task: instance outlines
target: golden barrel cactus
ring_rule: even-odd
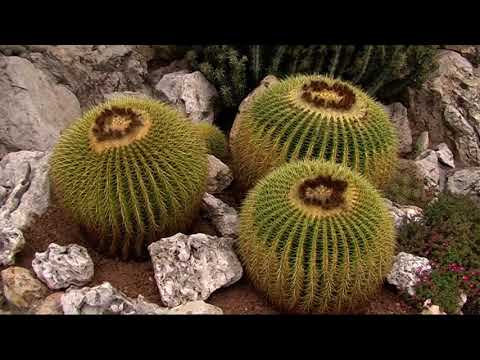
[[[152,100],[125,97],[114,99],[91,109],[64,131],[54,149],[51,159],[50,175],[54,190],[64,206],[84,228],[99,251],[126,259],[146,256],[147,245],[163,236],[168,236],[188,228],[199,210],[201,198],[206,186],[207,168],[206,144],[197,134],[192,124],[178,112],[169,106]]]

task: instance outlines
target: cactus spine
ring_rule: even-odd
[[[199,208],[202,195],[206,185],[207,167],[206,146],[195,131],[192,124],[173,108],[152,100],[129,98],[117,98],[92,109],[63,133],[52,154],[50,175],[55,190],[64,206],[84,228],[99,250],[113,256],[117,255],[124,259],[144,256],[149,243],[163,236],[167,236],[188,228]]]
[[[281,166],[262,179],[248,195],[242,207],[240,218],[240,231],[237,249],[245,270],[255,286],[264,293],[270,301],[284,311],[324,313],[346,311],[369,300],[381,286],[385,276],[390,271],[395,244],[393,221],[377,191],[362,177],[341,165],[319,161],[299,161]]]

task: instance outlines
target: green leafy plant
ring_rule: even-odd
[[[193,125],[178,112],[169,106],[149,99],[125,98],[116,98],[90,110],[64,131],[55,147],[51,160],[50,174],[53,186],[63,205],[85,229],[99,251],[125,259],[144,256],[148,244],[155,240],[187,229],[199,210],[201,199],[206,186],[207,168],[207,157],[205,144],[195,131]]]
[[[433,265],[432,273],[423,280],[418,287],[417,297],[422,301],[431,297],[433,302],[439,304],[446,312],[453,312],[458,305],[460,289],[467,295],[468,301],[467,305],[473,307],[470,303],[477,304],[480,300],[480,207],[472,200],[466,196],[444,193],[439,196],[437,200],[431,203],[425,208],[423,221],[402,224],[399,230],[398,240],[399,250],[408,252],[429,258]]]
[[[343,164],[364,175],[376,186],[380,188],[388,182],[393,173],[397,157],[397,134],[384,108],[360,89],[346,82],[319,75],[296,75],[274,84],[252,100],[247,109],[239,114],[234,122],[235,135],[229,137],[235,175],[241,187],[248,189],[272,169],[287,162],[302,159],[318,159],[327,160]]]
[[[196,130],[199,132],[200,137],[206,141],[208,153],[212,155],[223,161],[227,160],[228,153],[228,149],[226,137],[224,133],[220,129],[214,125],[210,124],[206,122],[201,122],[195,125]]]
[[[393,221],[379,194],[370,183],[347,168],[330,162],[314,161],[297,161],[279,167],[262,179],[248,195],[242,206],[240,218],[240,230],[237,249],[245,270],[255,286],[262,291],[273,304],[286,311],[305,312],[343,312],[367,301],[378,291],[391,268],[395,243]]]
[[[270,74],[281,76],[303,73],[319,73],[342,78],[365,88],[370,95],[382,96],[382,100],[396,95],[408,86],[418,87],[436,67],[435,52],[437,46],[399,45],[305,45],[222,45],[198,46],[192,45],[186,53],[192,67],[201,71],[220,91],[223,106],[236,108],[249,91],[253,89],[263,77]]]

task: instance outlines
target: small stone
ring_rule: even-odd
[[[422,153],[415,161],[419,173],[424,179],[424,185],[427,190],[432,190],[437,192],[442,190],[442,185],[444,185],[444,173],[440,167],[437,153],[433,150],[429,149]]]
[[[438,158],[439,161],[443,164],[448,166],[452,168],[455,168],[454,158],[453,154],[446,144],[444,143],[440,143],[442,144],[439,144],[436,151]]]
[[[416,152],[420,154],[429,149],[429,135],[428,131],[423,131],[419,136],[416,143]]]
[[[22,310],[27,310],[31,308],[47,296],[48,292],[47,288],[38,280],[33,275],[29,270],[21,267],[9,267],[1,272],[4,296],[9,303]]]
[[[457,194],[466,195],[470,197],[475,201],[480,202],[480,167],[476,167],[472,168],[468,168],[456,171],[450,176],[448,178],[446,186],[446,190],[452,193]]]
[[[235,238],[238,236],[239,218],[237,211],[219,199],[208,193],[205,193],[202,199],[202,212],[207,219],[212,223],[221,236]]]
[[[400,153],[405,154],[412,152],[412,135],[411,130],[409,125],[408,114],[407,108],[400,103],[397,102],[384,107],[389,115],[391,121],[395,127],[398,135],[399,143],[399,149]]]
[[[207,192],[213,194],[221,192],[229,186],[233,180],[233,176],[232,172],[229,167],[213,155],[208,155],[208,165],[207,188]]]
[[[424,309],[421,313],[423,315],[446,315],[446,313],[440,310],[440,306],[432,304],[431,299],[427,299],[424,303],[423,305]]]
[[[61,246],[51,242],[46,251],[42,253],[36,253],[32,263],[32,267],[38,278],[43,282],[51,289],[61,289],[66,288],[72,285],[77,286],[83,286],[92,280],[94,273],[94,264],[88,253],[86,248],[75,244],[65,246]]]
[[[188,303],[187,303],[171,309],[168,312],[169,315],[222,315],[223,313],[222,309],[213,305],[205,303],[204,301],[193,301]]]
[[[395,256],[392,269],[390,273],[387,277],[387,282],[392,285],[396,286],[399,291],[406,291],[411,296],[415,295],[414,286],[421,280],[420,276],[431,271],[430,263],[428,259],[403,252],[401,252]]]
[[[423,215],[423,211],[421,208],[412,205],[408,206],[400,205],[391,201],[388,199],[383,199],[394,219],[395,226],[397,229],[401,226],[404,221],[417,221],[421,219]]]
[[[63,311],[61,301],[62,297],[64,293],[62,292],[57,292],[48,296],[36,307],[35,312],[36,315],[62,315]]]
[[[174,307],[194,300],[205,300],[217,289],[231,285],[240,279],[243,273],[242,267],[233,250],[233,240],[229,238],[221,238],[199,233],[191,235],[186,235],[179,233],[173,236],[161,239],[148,246],[154,269],[155,277],[162,301],[167,307]]]
[[[13,226],[10,221],[0,218],[0,266],[14,265],[15,255],[22,250],[25,244],[25,240],[22,231]]]

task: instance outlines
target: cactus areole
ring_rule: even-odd
[[[125,259],[146,257],[148,244],[159,239],[188,229],[198,213],[202,195],[205,189],[207,172],[207,155],[205,141],[197,133],[190,121],[170,106],[151,100],[125,97],[112,100],[97,106],[86,112],[82,118],[74,122],[61,136],[52,155],[50,172],[53,188],[63,206],[69,210],[98,250],[109,255]]]

